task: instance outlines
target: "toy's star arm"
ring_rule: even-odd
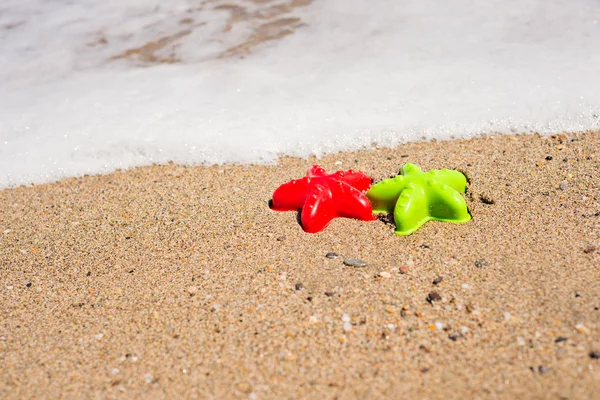
[[[444,170],[431,170],[426,174],[433,178],[437,181],[449,186],[455,190],[460,192],[465,193],[466,189],[466,185],[467,181],[465,176],[461,172],[454,170],[442,169]]]
[[[311,233],[315,233],[324,229],[336,215],[335,205],[333,199],[331,190],[324,186],[317,183],[309,193],[302,208],[301,215],[301,224],[304,231]]]
[[[313,165],[307,172],[307,176],[310,177],[324,177],[328,175],[325,169],[318,165]]]
[[[366,194],[372,204],[373,212],[378,213],[383,212],[388,213],[393,211],[397,200],[405,186],[404,183],[404,177],[400,175],[391,179],[387,179],[372,186],[370,190]]]
[[[399,235],[408,235],[412,233],[430,219],[429,209],[427,205],[427,197],[424,188],[420,185],[416,185],[413,183],[409,183],[399,196],[394,209],[394,219],[396,226],[395,233]]]
[[[405,176],[414,175],[418,175],[422,173],[422,172],[421,168],[414,164],[410,163],[406,163],[401,169],[401,174]]]
[[[447,221],[457,223],[463,223],[468,221],[472,218],[468,212],[465,200],[458,191],[443,183],[430,180],[427,183],[430,189],[429,206],[431,218],[442,221]]]
[[[372,206],[368,198],[360,191],[349,185],[343,184],[338,185],[338,191],[335,192],[337,201],[336,202],[336,208],[338,216],[342,217],[351,218],[367,221],[375,220],[377,218],[373,215]]]
[[[301,208],[305,202],[307,190],[309,189],[310,182],[310,178],[303,178],[301,179],[297,179],[281,185],[274,191],[272,199],[271,208],[278,211],[286,211],[297,210]]]
[[[334,174],[340,180],[354,188],[362,192],[370,187],[372,183],[372,179],[367,175],[363,173],[358,171],[349,170],[347,171],[339,171]]]

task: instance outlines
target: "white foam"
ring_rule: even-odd
[[[272,162],[281,154],[304,156],[361,148],[375,143],[386,146],[424,138],[468,137],[488,133],[581,131],[600,128],[600,3],[594,0],[446,1],[415,1],[381,0],[374,2],[321,0],[288,13],[305,24],[292,35],[260,45],[247,57],[215,58],[253,28],[242,24],[223,33],[230,14],[225,11],[196,7],[194,1],[153,2],[134,0],[86,2],[27,0],[5,0],[0,11],[0,187],[46,182],[66,177],[171,161],[188,164]],[[191,15],[195,26],[174,51],[181,63],[144,66],[132,62],[108,61],[112,56],[178,30],[178,21]],[[95,44],[104,38],[108,44]]]

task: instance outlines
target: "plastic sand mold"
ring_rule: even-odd
[[[458,171],[445,169],[424,172],[416,165],[408,163],[402,167],[399,175],[371,186],[371,178],[362,172],[350,170],[327,174],[324,169],[317,165],[313,166],[304,178],[293,180],[278,187],[273,194],[271,209],[278,211],[300,211],[300,220],[303,231],[314,233],[324,230],[333,218],[343,217],[369,221],[376,219],[373,213],[393,213],[396,228],[395,233],[399,235],[409,235],[430,220],[458,223],[468,222],[471,218],[464,199],[461,194],[466,192],[466,177]],[[369,189],[365,196],[362,192]]]
[[[371,184],[371,178],[361,172],[356,172],[352,170],[344,171],[338,171],[329,175],[321,166],[315,165],[307,171],[307,177],[293,180],[278,187],[273,194],[271,206],[273,210],[282,211],[299,210],[302,229],[310,233],[315,233],[323,230],[333,218],[342,217],[371,221],[376,219],[372,211],[372,206],[368,199],[362,192],[368,189]]]
[[[412,233],[428,221],[434,220],[457,223],[465,223],[471,219],[465,200],[460,193],[466,193],[466,177],[458,171],[452,170],[432,170],[425,173],[416,165],[408,163],[401,168],[400,175],[376,184],[366,193],[372,204],[375,213],[393,213],[396,227],[395,233],[399,235],[408,235]]]

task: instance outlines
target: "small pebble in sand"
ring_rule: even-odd
[[[401,266],[399,269],[399,273],[402,274],[404,274],[408,273],[408,267],[406,266]]]
[[[553,159],[553,157],[549,155],[544,158],[548,161],[549,161]]]
[[[568,183],[565,181],[564,181],[559,184],[559,189],[564,191],[568,189]]]
[[[490,205],[494,205],[496,202],[492,196],[486,193],[482,194],[480,194],[480,201],[484,204]]]
[[[538,368],[539,375],[540,374],[544,374],[548,372],[548,368],[542,365],[541,364]]]
[[[600,351],[590,351],[589,353],[589,357],[593,359],[600,359]]]
[[[386,271],[383,271],[378,274],[378,275],[383,278],[390,278],[391,276],[391,274],[390,273]]]
[[[238,382],[236,386],[238,390],[244,393],[248,393],[252,392],[252,386],[247,382]]]
[[[345,259],[343,263],[348,266],[357,267],[359,268],[366,267],[367,263],[365,261],[358,259],[352,259],[348,258],[350,259]]]
[[[563,336],[560,336],[555,339],[555,343],[557,343],[564,342],[568,340],[567,338]]]
[[[150,384],[154,382],[154,377],[149,373],[145,373],[144,376],[144,380],[149,384]]]
[[[589,254],[594,252],[597,248],[596,246],[592,245],[588,246],[582,251],[586,254]]]
[[[522,346],[523,346],[527,343],[525,341],[522,337],[518,337],[517,340],[517,345]]]
[[[443,277],[441,276],[436,277],[433,281],[432,280],[433,285],[437,285],[443,281]]]
[[[187,291],[190,296],[194,296],[198,291],[198,287],[194,286],[191,286],[187,288]]]
[[[587,327],[582,324],[577,324],[575,327],[576,331],[582,334],[589,334],[590,332],[590,331]]]
[[[475,261],[475,266],[478,268],[484,268],[488,266],[488,263],[486,259],[482,258]]]
[[[298,282],[298,283],[295,284],[295,290],[299,290],[298,291],[303,289],[304,287],[303,283]]]
[[[286,238],[286,236],[280,236],[275,239],[280,242],[281,242],[285,240]]]
[[[328,252],[325,256],[325,257],[330,259],[334,259],[340,256],[337,253],[333,252]]]
[[[428,294],[427,299],[427,301],[431,303],[436,302],[438,302],[442,300],[442,296],[436,291],[432,291]]]

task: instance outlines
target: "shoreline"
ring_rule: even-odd
[[[2,267],[0,353],[4,367],[0,375],[0,398],[67,397],[199,397],[274,398],[289,397],[570,398],[592,398],[600,389],[600,362],[591,355],[600,348],[600,131],[580,134],[495,136],[464,140],[408,143],[395,147],[335,154],[307,160],[283,157],[273,166],[224,165],[207,167],[155,166],[0,190],[0,263]],[[278,185],[303,175],[316,162],[329,171],[353,169],[365,172],[377,182],[396,174],[406,161],[426,169],[460,169],[469,179],[466,201],[473,220],[462,225],[430,221],[409,237],[395,236],[391,225],[337,218],[320,234],[303,233],[293,212],[273,212],[267,207],[271,195]],[[344,257],[363,259],[368,266],[359,269],[342,264]],[[324,257],[330,251],[342,255],[334,260]],[[440,300],[427,301],[435,291]]]

